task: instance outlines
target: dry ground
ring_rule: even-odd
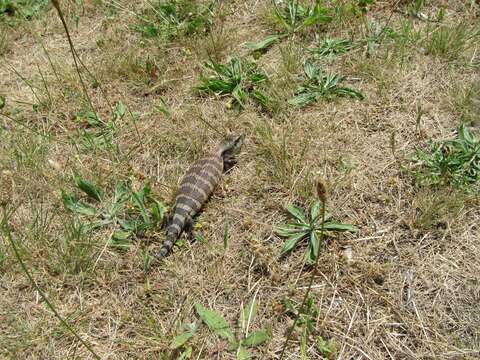
[[[329,185],[328,209],[338,220],[358,226],[359,233],[331,238],[322,251],[312,293],[318,314],[314,319],[315,329],[301,352],[299,329],[287,350],[287,359],[321,359],[320,338],[335,344],[331,359],[404,359],[437,358],[472,359],[480,357],[480,214],[478,196],[449,189],[418,188],[406,167],[415,148],[425,148],[430,140],[451,138],[462,117],[475,129],[480,101],[474,85],[480,80],[479,5],[473,1],[426,1],[422,12],[435,17],[443,6],[446,14],[441,24],[407,16],[408,1],[376,1],[364,15],[344,13],[322,29],[314,28],[279,42],[258,57],[258,63],[272,79],[270,94],[278,104],[267,112],[250,103],[241,112],[228,107],[228,99],[211,96],[200,97],[192,90],[209,55],[223,63],[233,56],[251,56],[244,42],[260,40],[273,31],[269,17],[271,1],[221,1],[217,4],[210,34],[168,39],[144,37],[130,27],[149,11],[150,1],[83,1],[62,3],[78,55],[100,83],[97,87],[83,70],[92,104],[103,119],[111,116],[111,105],[121,101],[132,112],[116,123],[111,147],[81,146],[77,113],[88,108],[61,23],[52,7],[32,20],[19,22],[15,29],[0,22],[0,95],[6,96],[6,105],[0,112],[0,190],[3,220],[7,221],[24,262],[57,310],[102,358],[175,359],[178,354],[168,348],[183,323],[199,321],[193,306],[198,302],[221,314],[234,325],[242,305],[256,295],[260,307],[251,328],[271,327],[272,340],[250,350],[254,359],[278,359],[290,320],[282,304],[285,297],[299,306],[312,270],[303,265],[303,247],[295,249],[289,257],[278,257],[283,241],[273,233],[274,226],[286,220],[285,204],[308,205],[314,198],[313,180],[321,176]],[[245,134],[246,141],[238,163],[197,219],[205,241],[183,242],[163,264],[144,271],[145,256],[158,247],[163,235],[159,229],[146,238],[135,238],[126,252],[107,247],[112,228],[103,229],[85,237],[78,230],[78,217],[62,207],[61,190],[73,191],[73,173],[111,190],[121,180],[130,179],[136,187],[149,180],[156,196],[170,204],[179,177],[191,161],[209,151],[221,137],[211,127],[223,132],[229,130]],[[16,359],[92,358],[91,354],[61,325],[22,271],[3,230],[0,243],[0,357]],[[366,95],[363,101],[341,98],[330,102],[322,100],[299,110],[285,104],[295,90],[294,80],[316,36],[353,37],[356,41],[366,38],[366,24],[372,20],[405,36],[360,48],[325,63],[328,69],[349,76],[348,84]],[[189,343],[193,349],[192,359],[235,359],[235,352],[228,351],[203,324]],[[448,45],[435,43],[431,36],[443,25]],[[326,1],[329,6],[349,6],[350,1]],[[228,224],[228,247],[224,250],[224,224]],[[171,116],[157,110],[164,100]]]

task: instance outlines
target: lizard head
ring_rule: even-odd
[[[243,135],[239,135],[231,134],[226,137],[219,145],[217,149],[217,154],[223,158],[224,164],[224,170],[226,171],[232,167],[235,163],[235,155],[238,154],[243,144],[243,139],[244,139]]]

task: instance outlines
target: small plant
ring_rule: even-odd
[[[300,337],[300,351],[302,358],[308,359],[307,349],[308,351],[308,340],[313,337],[317,344],[317,349],[323,357],[330,359],[337,352],[337,343],[332,339],[326,341],[319,335],[317,328],[317,320],[320,314],[320,310],[315,305],[315,298],[310,296],[306,300],[304,306],[300,311],[296,310],[294,304],[290,299],[286,298],[283,299],[283,303],[287,314],[297,320],[295,325],[302,329]]]
[[[133,191],[131,187],[128,183],[122,183],[117,185],[112,196],[107,197],[104,191],[94,184],[86,181],[76,175],[74,178],[76,186],[85,194],[90,201],[86,202],[80,200],[74,195],[63,192],[62,197],[63,203],[66,208],[73,212],[84,216],[89,219],[88,224],[83,227],[86,231],[92,231],[103,227],[110,226],[114,227],[109,245],[116,248],[125,249],[130,246],[129,238],[135,234],[141,234],[148,230],[156,228],[162,219],[165,213],[165,209],[164,205],[153,197],[149,185],[144,185],[140,191]]]
[[[347,39],[340,39],[324,38],[317,48],[308,49],[310,52],[319,57],[332,57],[336,55],[344,54],[356,47],[355,45],[351,40]]]
[[[186,345],[190,339],[194,336],[198,328],[196,323],[188,323],[182,325],[181,329],[184,331],[175,337],[170,344],[169,348],[173,350],[182,350],[182,352],[176,360],[183,359],[187,359],[191,357],[193,350],[191,346]]]
[[[0,23],[2,21],[11,26],[14,26],[18,20],[23,19],[29,20],[39,15],[47,6],[49,2],[48,0],[0,0]]]
[[[198,5],[196,1],[186,0],[169,0],[167,1],[159,1],[155,4],[150,6],[152,12],[144,16],[141,23],[132,26],[133,29],[141,33],[146,37],[152,37],[163,36],[169,39],[181,36],[189,36],[208,32],[213,22],[212,18],[213,14],[213,6],[216,2],[212,2],[209,6]]]
[[[331,22],[332,18],[328,9],[322,6],[318,0],[313,6],[305,6],[300,4],[298,0],[288,0],[282,8],[276,6],[274,10],[274,17],[276,21],[284,30],[286,32],[291,34],[300,30],[303,28],[315,25],[323,25]]]
[[[319,253],[319,249],[323,244],[320,243],[320,232],[322,228],[322,220],[320,216],[321,201],[317,200],[310,209],[309,214],[306,214],[303,209],[293,205],[288,206],[286,209],[294,218],[291,222],[277,227],[275,231],[279,236],[287,238],[281,250],[281,255],[287,254],[300,242],[308,239],[308,248],[305,257],[305,262],[310,265],[314,264]],[[341,232],[345,231],[352,232],[357,232],[356,226],[333,221],[331,215],[326,214],[323,226],[326,236],[330,236],[335,232]]]
[[[241,309],[238,322],[241,330],[241,335],[236,338],[227,321],[222,316],[211,310],[207,309],[200,304],[195,305],[196,312],[201,319],[209,328],[212,331],[221,338],[227,340],[229,343],[229,349],[232,351],[236,351],[237,359],[242,360],[250,359],[251,358],[247,348],[258,346],[267,341],[271,338],[271,331],[268,329],[263,329],[251,332],[250,331],[250,327],[256,315],[257,309],[257,304],[255,296],[249,304]]]
[[[77,130],[80,143],[86,150],[105,149],[110,149],[114,147],[113,141],[117,128],[116,123],[125,117],[126,109],[122,102],[118,102],[115,108],[111,119],[107,120],[101,119],[99,115],[92,111],[79,111],[76,115],[76,122],[80,125],[80,129]],[[138,113],[133,112],[132,116],[137,117]]]
[[[243,62],[237,58],[232,58],[227,65],[220,64],[212,61],[206,63],[205,67],[213,72],[211,76],[200,75],[201,84],[194,88],[201,93],[212,93],[218,96],[223,95],[231,96],[233,99],[233,104],[243,108],[245,105],[248,97],[265,106],[268,102],[267,96],[261,91],[258,88],[269,80],[266,74],[262,71],[258,69],[256,64],[252,62]]]
[[[281,7],[277,4],[276,0],[274,0],[273,20],[279,29],[278,34],[268,36],[264,39],[257,43],[247,43],[246,47],[254,51],[264,50],[282,38],[288,36],[290,36],[304,29],[317,25],[325,25],[332,21],[332,17],[328,8],[322,6],[318,0],[314,6],[305,6],[300,4],[298,0],[287,0],[285,4]]]
[[[338,85],[346,78],[342,75],[322,72],[319,66],[308,61],[304,64],[304,75],[300,77],[303,81],[296,91],[296,96],[292,98],[288,101],[289,104],[298,107],[302,107],[308,104],[316,101],[320,98],[331,100],[338,96],[346,96],[362,100],[365,97],[359,92],[347,87],[342,87]]]
[[[462,124],[458,129],[457,139],[443,141],[432,144],[429,151],[418,150],[416,154],[412,159],[416,167],[415,176],[417,184],[434,186],[441,185],[451,185],[455,187],[467,187],[478,182],[480,175],[480,142],[474,138],[467,128]]]

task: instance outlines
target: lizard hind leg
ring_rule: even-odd
[[[160,222],[160,229],[166,229],[169,224],[170,224],[173,219],[173,212],[171,212],[164,216]]]
[[[191,216],[187,215],[185,219],[184,232],[189,240],[192,240],[193,238],[193,228],[194,226],[193,221]]]

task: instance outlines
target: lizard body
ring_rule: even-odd
[[[192,217],[196,215],[207,201],[220,181],[223,173],[231,168],[236,162],[234,156],[240,149],[243,141],[243,136],[228,136],[216,149],[211,155],[198,160],[192,164],[185,174],[180,184],[173,209],[166,227],[166,239],[163,243],[157,255],[158,258],[162,258],[168,255],[176,241],[184,230],[191,231],[192,227]]]

